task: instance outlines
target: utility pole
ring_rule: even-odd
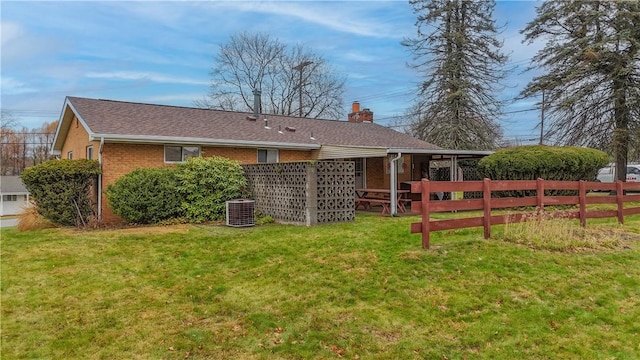
[[[303,110],[302,109],[302,97],[303,73],[303,69],[307,66],[313,63],[312,61],[305,61],[294,67],[293,68],[294,70],[298,70],[299,72],[299,117],[302,117]]]
[[[545,109],[545,91],[543,88],[542,92],[542,96],[541,113],[541,118],[540,133],[540,137],[539,144],[542,145],[543,145],[544,123],[544,119],[545,113],[544,115]]]

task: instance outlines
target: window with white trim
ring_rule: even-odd
[[[17,195],[3,195],[3,201],[17,201]]]
[[[257,157],[258,163],[277,163],[279,160],[279,150],[275,149],[258,149],[257,152]]]
[[[170,163],[185,162],[188,158],[200,156],[200,147],[189,146],[185,146],[165,145],[164,150],[164,161]]]
[[[67,159],[72,160],[73,158],[73,151],[68,151],[67,155]]]
[[[88,145],[86,149],[86,158],[90,160],[94,159],[93,158],[93,147],[92,145]]]

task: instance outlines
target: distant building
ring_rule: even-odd
[[[0,176],[0,216],[15,215],[19,214],[25,206],[29,206],[29,193],[19,176]]]

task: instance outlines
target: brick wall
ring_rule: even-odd
[[[389,188],[388,181],[384,179],[389,177],[385,175],[385,169],[384,158],[368,158],[366,161],[366,187],[371,188]]]
[[[367,166],[366,173],[366,186],[369,188],[382,188],[386,189],[390,187],[390,176],[387,171],[388,162],[386,158],[368,158],[366,162]],[[411,165],[412,155],[402,155],[403,157],[405,166],[403,174],[398,174],[398,183],[405,181],[413,181],[412,167]]]
[[[76,117],[74,117],[70,125],[67,136],[61,150],[61,159],[67,159],[69,150],[73,152],[73,159],[86,159],[86,154],[87,146],[93,145],[94,149],[94,159],[97,159],[97,153],[99,142],[93,141],[94,142],[89,141],[89,134],[80,123]]]

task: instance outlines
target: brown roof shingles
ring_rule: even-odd
[[[368,147],[418,149],[439,149],[439,147],[410,136],[376,124],[331,120],[314,119],[264,114],[254,121],[248,120],[253,114],[249,113],[159,105],[70,97],[67,98],[93,134],[150,137],[169,137],[179,139],[197,139],[243,141],[258,142]],[[268,119],[268,126],[272,129],[265,129],[264,119]],[[287,127],[295,128],[294,132],[285,130]]]

